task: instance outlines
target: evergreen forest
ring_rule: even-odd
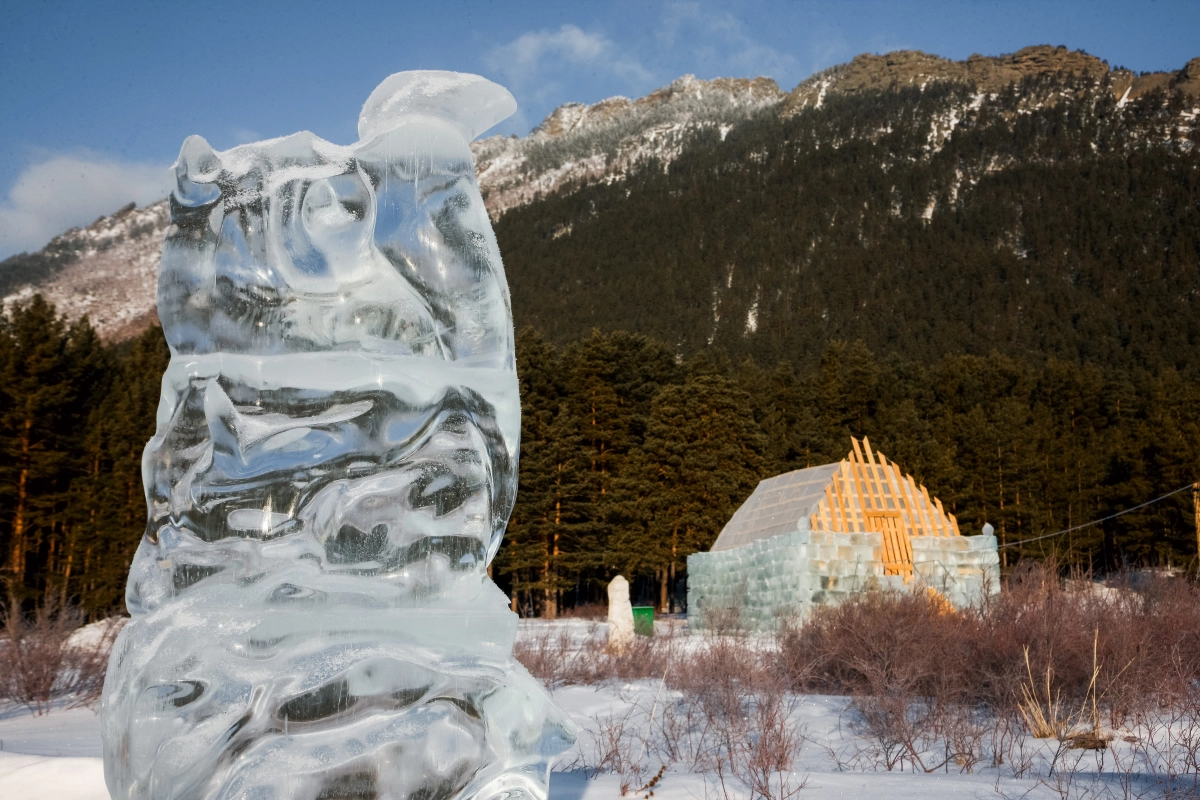
[[[1022,541],[1106,515],[1194,481],[1200,462],[1200,383],[1175,369],[1125,374],[1057,359],[1026,361],[1003,355],[947,355],[928,365],[893,354],[875,354],[861,342],[830,341],[813,362],[761,364],[708,349],[682,360],[669,345],[641,334],[599,331],[559,348],[530,326],[518,332],[517,347],[523,411],[518,501],[492,574],[522,613],[552,616],[599,597],[606,582],[618,572],[634,578],[638,598],[678,609],[682,601],[687,554],[708,548],[732,513],[764,476],[845,458],[852,436],[865,436],[939,496],[970,535],[990,521],[1003,543],[1005,565],[1048,556],[1100,572],[1130,566],[1195,564],[1196,536],[1190,492],[1064,537],[1022,545]],[[50,591],[80,604],[93,617],[121,609],[126,572],[146,522],[140,470],[141,449],[153,433],[160,378],[169,357],[159,327],[120,345],[102,346],[85,321],[69,325],[37,298],[12,310],[0,329],[0,425],[4,576],[15,595],[32,598]]]
[[[1105,90],[1042,77],[980,102],[970,87],[953,84],[835,97],[789,118],[766,112],[724,133],[699,129],[670,166],[648,161],[619,181],[570,188],[504,214],[495,225],[512,292],[523,412],[518,500],[492,575],[523,614],[554,616],[596,599],[617,572],[634,581],[635,598],[674,608],[682,601],[687,555],[706,548],[761,478],[846,457],[852,436],[866,436],[956,514],[964,535],[995,526],[1005,566],[1049,556],[1099,573],[1141,565],[1196,567],[1197,536],[1191,491],[1109,521],[1046,540],[1037,538],[1132,507],[1200,480],[1200,376],[1194,356],[1200,340],[1200,141],[1177,124],[1184,99],[1159,91],[1122,106]],[[159,328],[124,343],[102,344],[86,320],[70,323],[37,297],[9,308],[0,322],[0,566],[10,591],[27,599],[54,592],[98,616],[121,609],[125,574],[145,523],[139,455],[153,431],[160,377],[169,357]],[[932,135],[950,111],[961,116],[951,136]]]

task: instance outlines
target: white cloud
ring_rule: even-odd
[[[131,201],[142,205],[166,197],[172,187],[169,169],[165,167],[117,160],[90,153],[51,155],[26,168],[11,187],[7,200],[0,204],[0,259],[17,252],[38,250],[55,236],[72,227],[89,224],[100,216],[112,213]]]
[[[694,61],[721,70],[726,77],[746,77],[765,76],[785,81],[790,80],[798,67],[794,57],[759,41],[752,35],[748,26],[731,13],[713,10],[697,2],[676,2],[664,7],[663,24],[657,35],[666,50],[682,49],[690,52]]]
[[[598,60],[612,50],[612,43],[601,34],[585,32],[575,25],[565,24],[559,30],[527,32],[511,42],[494,49],[488,61],[495,67],[514,77],[528,77],[535,73],[545,57],[562,58],[577,63],[585,63]]]
[[[564,100],[589,101],[612,94],[639,96],[689,72],[704,78],[769,76],[789,88],[804,75],[796,57],[760,40],[737,12],[720,7],[720,0],[670,0],[651,13],[658,23],[610,31],[588,30],[569,22],[558,27],[530,31],[484,52],[484,63],[495,78],[509,87],[518,99],[520,111],[505,127],[524,132],[528,123],[526,116],[544,113]]]
[[[493,48],[486,56],[486,64],[512,85],[523,88],[536,84],[543,88],[538,94],[545,94],[558,86],[555,78],[561,77],[561,70],[587,68],[611,74],[626,81],[644,82],[654,77],[634,56],[620,48],[602,33],[585,31],[573,24],[565,24],[556,30],[544,30],[527,32],[508,43]]]

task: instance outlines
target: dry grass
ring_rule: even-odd
[[[1021,697],[1017,704],[1019,712],[1033,736],[1040,739],[1061,738],[1071,726],[1063,710],[1061,692],[1053,691],[1053,669],[1048,664],[1044,677],[1044,688],[1040,688],[1034,677],[1026,648],[1025,659],[1028,681],[1021,686]]]
[[[563,618],[572,618],[601,621],[607,618],[608,609],[606,604],[597,602],[575,605],[560,612]]]
[[[616,680],[627,681],[661,677],[666,669],[676,659],[677,641],[671,636],[655,638],[635,636],[632,644],[621,653],[610,651],[603,640],[592,634],[582,641],[576,641],[565,631],[547,631],[540,635],[520,638],[514,646],[514,656],[536,677],[552,688],[565,685],[592,685]]]

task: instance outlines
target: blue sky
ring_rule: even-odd
[[[37,248],[71,225],[84,224],[133,200],[144,203],[166,194],[165,173],[184,137],[199,132],[218,149],[307,129],[336,142],[354,141],[358,111],[374,86],[392,72],[423,67],[480,73],[511,88],[520,112],[496,131],[524,134],[556,106],[567,101],[593,102],[614,95],[640,96],[688,72],[703,77],[769,75],[787,90],[813,72],[864,53],[914,48],[956,59],[1010,52],[1030,44],[1065,44],[1138,71],[1175,70],[1200,53],[1200,0],[1058,2],[1021,0],[910,2],[721,2],[717,0],[643,0],[639,2],[375,2],[371,0],[272,3],[240,2],[37,2],[0,0],[0,257]]]

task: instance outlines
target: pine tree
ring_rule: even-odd
[[[624,536],[622,555],[630,573],[653,571],[660,587],[659,602],[663,611],[670,610],[669,585],[690,554],[709,548],[724,525],[761,479],[765,442],[753,418],[749,396],[723,375],[703,374],[690,377],[684,384],[664,387],[654,399],[644,445],[638,455],[637,483],[627,489],[637,493],[642,526],[637,536]]]
[[[121,607],[126,574],[146,523],[146,509],[141,472],[141,456],[145,445],[155,432],[161,380],[170,357],[161,328],[155,326],[142,333],[118,359],[110,390],[87,420],[87,433],[83,442],[81,474],[72,482],[69,514],[72,530],[62,574],[63,583],[89,614],[100,615]]]
[[[45,590],[64,556],[64,530],[69,531],[65,511],[70,481],[78,468],[76,454],[84,432],[84,422],[105,388],[106,358],[86,317],[71,326],[38,294],[27,303],[14,306],[4,321],[0,345],[0,438],[5,454],[0,464],[0,494],[4,502],[4,574],[13,593],[27,598]]]

